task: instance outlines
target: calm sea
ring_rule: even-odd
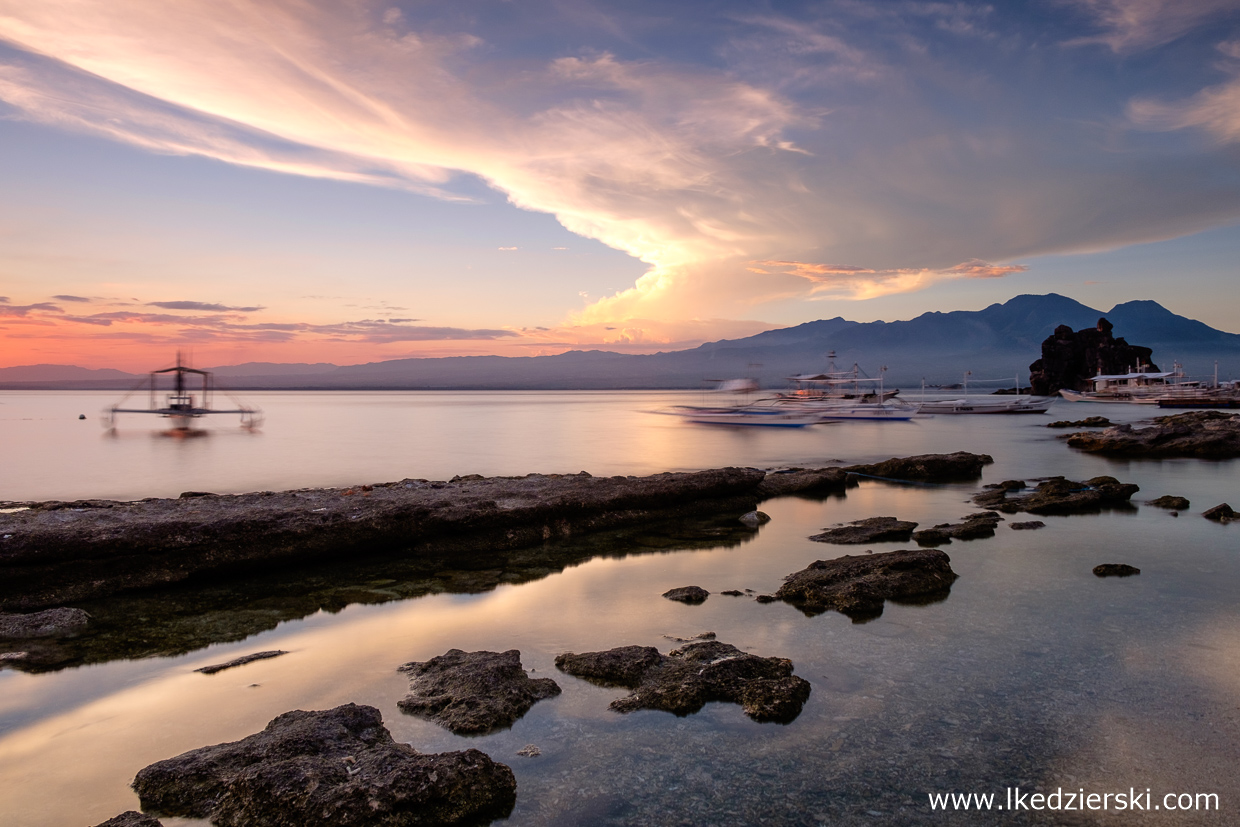
[[[378,706],[394,736],[426,752],[476,747],[514,768],[519,785],[511,824],[1128,824],[1129,813],[943,813],[929,805],[930,792],[997,793],[1001,805],[1007,788],[1096,792],[1217,793],[1221,811],[1161,814],[1148,823],[1235,824],[1240,818],[1235,768],[1240,765],[1240,525],[1212,524],[1199,511],[1224,501],[1240,506],[1240,466],[1234,461],[1115,462],[1075,453],[1045,423],[1097,414],[1132,423],[1158,412],[1138,406],[1060,404],[1045,416],[945,417],[901,423],[849,422],[801,429],[741,430],[691,425],[649,411],[702,400],[697,393],[430,392],[246,394],[266,414],[263,430],[250,434],[223,417],[204,438],[174,439],[158,434],[158,423],[132,415],[110,434],[97,421],[113,394],[0,392],[0,501],[174,496],[182,491],[241,492],[481,474],[571,473],[638,474],[728,466],[816,466],[960,449],[995,457],[979,483],[920,487],[866,481],[843,497],[776,499],[761,506],[774,519],[754,535],[713,545],[687,527],[591,538],[557,552],[561,565],[480,572],[411,572],[396,563],[286,572],[225,590],[183,591],[85,606],[102,624],[76,665],[39,674],[0,670],[0,825],[93,825],[138,804],[127,783],[146,764],[197,747],[245,737],[284,711],[359,702]],[[945,546],[960,577],[942,602],[921,606],[888,605],[880,619],[857,625],[835,612],[810,618],[790,607],[719,595],[725,588],[773,592],[784,576],[818,559],[908,546],[839,547],[810,542],[806,537],[833,523],[886,514],[932,526],[976,511],[968,498],[987,482],[1058,474],[1079,480],[1105,473],[1142,486],[1131,510],[1043,519],[1047,527]],[[750,652],[788,657],[814,690],[800,717],[789,725],[754,724],[735,705],[714,704],[684,719],[658,712],[616,715],[606,705],[621,694],[556,672],[555,654],[638,644],[674,649],[674,639],[707,631]],[[524,665],[558,681],[564,694],[538,704],[509,731],[462,738],[396,709],[408,685],[395,667],[452,649],[520,649]],[[291,654],[206,677],[193,669],[269,648]],[[700,607],[671,603],[661,592],[697,584],[715,593]],[[1166,493],[1189,497],[1193,507],[1177,517],[1142,502]],[[1128,562],[1143,573],[1123,580],[1094,578],[1093,565]],[[542,749],[535,759],[515,755],[527,743]]]

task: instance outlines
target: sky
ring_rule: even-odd
[[[1145,298],[1224,330],[1240,332],[1240,0],[1033,0],[995,3],[840,0],[822,2],[575,0],[369,2],[365,0],[0,0],[0,366],[48,363],[144,370],[167,364],[180,348],[202,366],[258,361],[352,364],[397,358],[476,354],[535,355],[594,348],[635,353],[680,349],[823,318],[904,320],[929,310],[976,310],[1023,293],[1062,293],[1099,309]]]

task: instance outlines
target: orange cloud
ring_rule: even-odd
[[[994,265],[976,258],[948,268],[907,268],[877,269],[858,266],[771,260],[751,262],[750,271],[762,275],[780,273],[795,276],[811,283],[810,295],[827,294],[836,298],[865,299],[897,293],[919,290],[944,279],[961,278],[977,279],[1002,277],[1015,273],[1027,271],[1027,267],[1020,265]]]

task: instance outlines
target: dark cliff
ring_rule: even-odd
[[[1063,388],[1082,391],[1093,389],[1089,379],[1098,374],[1124,374],[1141,366],[1157,372],[1157,366],[1152,363],[1152,350],[1146,347],[1130,345],[1122,338],[1115,338],[1112,334],[1113,325],[1105,318],[1100,318],[1096,326],[1075,332],[1067,325],[1060,325],[1042,344],[1042,357],[1029,366],[1032,393],[1038,395],[1050,395]]]

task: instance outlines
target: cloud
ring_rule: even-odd
[[[59,301],[83,303],[89,303],[93,300],[91,298],[69,295],[56,295],[51,297]]]
[[[0,296],[0,304],[6,304],[10,303],[10,301],[9,297],[5,296]]]
[[[243,307],[229,306],[216,303],[208,303],[193,301],[164,301],[162,302],[146,302],[145,305],[174,310],[195,310],[213,312],[255,312],[266,308],[259,306]]]
[[[496,249],[500,251],[517,251],[519,248],[515,246],[502,246]]]
[[[1102,44],[1109,47],[1113,52],[1122,53],[1151,48],[1171,42],[1222,14],[1236,11],[1235,0],[1065,0],[1066,4],[1074,6],[1094,19],[1101,32],[1097,34],[1070,39],[1068,45]]]
[[[1189,98],[1176,102],[1167,102],[1149,98],[1135,98],[1128,106],[1128,116],[1139,127],[1157,131],[1170,131],[1194,127],[1203,128],[1222,143],[1234,143],[1240,140],[1240,41],[1228,41],[1218,44],[1217,49],[1225,58],[1221,68],[1233,76],[1226,82],[1203,89]]]
[[[28,316],[32,313],[63,313],[63,309],[54,304],[48,303],[39,303],[27,305],[13,305],[6,300],[0,307],[0,316],[20,317],[24,317]]]
[[[465,199],[479,178],[520,208],[552,214],[570,231],[620,249],[649,265],[638,282],[569,316],[564,329],[609,324],[634,339],[685,341],[701,319],[752,317],[761,303],[837,297],[856,298],[922,288],[947,278],[994,278],[1012,272],[983,263],[1044,254],[1100,249],[1191,232],[1240,217],[1240,189],[1220,176],[1229,158],[1127,145],[1116,124],[1097,126],[1125,103],[1103,77],[1120,63],[1084,79],[1070,62],[1048,73],[1044,45],[1006,5],[922,2],[879,4],[842,0],[732,16],[670,5],[659,30],[684,29],[685,49],[665,56],[592,13],[594,31],[573,30],[539,56],[517,32],[473,14],[431,14],[415,4],[394,14],[388,3],[293,0],[250,2],[114,0],[0,0],[0,37],[15,46],[0,56],[0,97],[28,119],[110,137],[158,152],[192,154],[274,171],[416,190],[436,197]],[[1071,43],[1102,43],[1115,53],[1154,48],[1222,15],[1233,0],[1080,0],[1047,8],[1057,24],[1086,15],[1096,29]],[[1133,121],[1175,129],[1189,124],[1232,135],[1230,85],[1183,104],[1132,110]],[[558,7],[533,0],[518,20],[544,30]],[[606,28],[608,48],[578,46]],[[250,309],[203,305],[181,309],[226,313]],[[864,267],[832,269],[821,261],[864,262]],[[1029,77],[1046,79],[1030,106]]]

